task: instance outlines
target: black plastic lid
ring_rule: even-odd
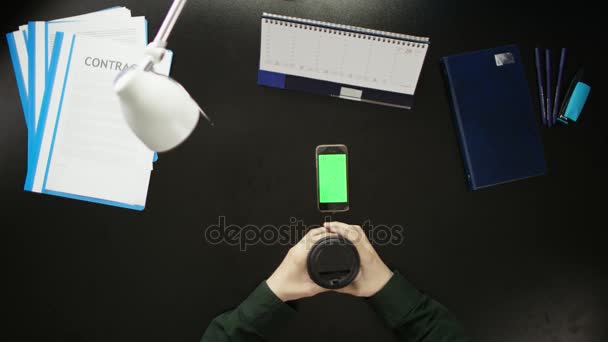
[[[360,264],[359,256],[357,250],[351,242],[341,237],[327,237],[318,241],[311,249],[308,255],[307,265],[309,276],[315,283],[324,288],[331,289],[337,289],[345,287],[353,281],[359,272]]]

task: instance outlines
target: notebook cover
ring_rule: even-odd
[[[537,127],[521,56],[518,49],[515,45],[508,46],[445,57],[441,60],[448,84],[462,154],[470,188],[474,190],[512,181],[545,174],[546,166],[542,144]]]

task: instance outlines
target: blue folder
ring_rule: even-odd
[[[545,174],[546,166],[543,147],[539,134],[530,96],[521,56],[517,47],[511,45],[502,47],[450,56],[442,58],[441,62],[449,87],[450,96],[468,183],[471,189],[475,190],[503,183]]]
[[[36,52],[35,36],[36,32],[34,22],[30,22],[28,26],[29,36],[24,36],[29,59],[28,64],[22,65],[18,57],[14,34],[25,34],[25,32],[9,33],[6,36],[12,61],[28,132],[28,162],[27,173],[24,190],[33,192],[33,185],[40,149],[48,108],[53,81],[56,75],[56,68],[64,35],[63,31],[56,33],[53,51],[45,51],[47,65],[40,66],[35,64],[32,59]],[[33,114],[35,87],[35,70],[39,67],[44,67],[46,75],[46,88],[48,92],[43,96],[41,115],[37,127],[33,126],[34,118]],[[139,211],[144,210],[144,206],[129,204],[49,190],[43,185],[41,193],[125,208]],[[45,22],[44,48],[48,48],[48,25],[61,21]],[[28,91],[26,92],[24,77],[22,72],[23,68],[29,68]],[[147,41],[148,32],[147,21],[145,21],[145,36]],[[158,161],[158,156],[155,152],[153,162]],[[46,177],[44,183],[46,184]]]

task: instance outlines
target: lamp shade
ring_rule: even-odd
[[[157,152],[162,152],[172,149],[188,138],[196,126],[200,116],[200,108],[190,95],[180,84],[169,77],[139,68],[134,68],[127,71],[115,80],[114,87],[121,104],[123,114],[129,126],[139,139],[150,149]]]

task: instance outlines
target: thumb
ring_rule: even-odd
[[[356,248],[360,253],[365,241],[365,236],[361,228],[353,225],[349,225],[341,222],[326,222],[324,225],[325,228],[331,232],[339,235],[350,241]]]

